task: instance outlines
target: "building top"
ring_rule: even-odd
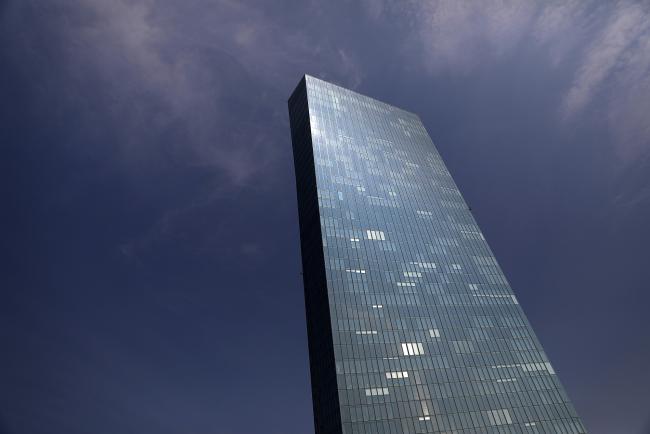
[[[350,95],[357,99],[380,105],[403,113],[416,118],[420,119],[416,113],[406,110],[396,106],[362,94],[330,82],[313,76],[306,73],[303,77],[308,84],[315,84],[318,86],[335,88],[337,92]]]

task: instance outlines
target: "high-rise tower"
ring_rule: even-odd
[[[316,433],[378,434],[421,433],[582,433],[586,432],[464,200],[418,116],[309,76],[305,76],[289,99],[289,107],[298,196],[301,245]]]

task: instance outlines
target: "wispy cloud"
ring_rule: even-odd
[[[568,69],[564,94],[559,96],[557,111],[559,118],[571,122],[595,104],[599,107],[600,122],[608,122],[616,151],[623,162],[628,162],[645,152],[650,152],[650,110],[650,10],[648,4],[626,0],[608,3],[575,0],[543,2],[528,0],[488,0],[479,2],[459,0],[439,0],[424,2],[409,2],[406,7],[387,0],[378,5],[377,1],[369,2],[368,13],[374,21],[380,13],[388,20],[399,16],[414,29],[412,42],[420,46],[425,55],[421,56],[422,64],[433,74],[467,74],[475,72],[486,64],[494,64],[507,56],[519,54],[521,49],[535,49],[546,56],[550,67]]]
[[[474,2],[470,1],[445,1],[439,1],[418,3],[416,12],[418,27],[424,48],[427,52],[427,66],[434,72],[442,71],[465,72],[479,65],[488,58],[497,58],[508,53],[518,44],[525,33],[530,27],[530,22],[536,12],[534,3],[527,0]]]
[[[0,48],[30,87],[29,103],[47,119],[57,119],[59,137],[53,138],[53,142],[79,155],[96,155],[102,146],[102,156],[112,160],[106,163],[138,181],[160,176],[181,177],[185,174],[206,173],[208,186],[193,185],[184,196],[168,200],[153,219],[150,229],[122,243],[121,250],[127,257],[136,258],[150,247],[181,232],[189,217],[207,213],[220,201],[223,189],[240,189],[271,184],[289,149],[286,119],[288,93],[303,72],[318,73],[325,64],[329,78],[346,81],[350,86],[358,86],[364,77],[353,51],[321,38],[317,32],[305,32],[290,20],[303,21],[313,10],[310,5],[284,5],[293,12],[288,15],[277,12],[278,3],[244,2],[229,0],[192,0],[181,2],[170,0],[53,0],[46,2],[9,2],[0,16]]]
[[[650,150],[650,13],[648,5],[627,0],[607,3],[590,0],[537,2],[530,0],[451,0],[419,1],[365,0],[356,11],[332,7],[318,2],[246,2],[231,0],[114,0],[52,0],[48,2],[11,2],[4,4],[0,29],[15,64],[33,85],[34,101],[67,122],[74,118],[77,147],[85,148],[99,137],[110,140],[114,155],[135,171],[166,165],[210,169],[224,174],[229,183],[245,185],[265,171],[271,173],[286,142],[286,95],[301,73],[310,72],[357,88],[371,71],[365,70],[364,48],[389,42],[391,50],[401,42],[410,48],[403,58],[391,51],[386,58],[425,70],[434,76],[469,76],[485,67],[533,50],[547,61],[549,68],[561,71],[563,92],[557,95],[557,117],[570,125],[588,113],[602,125],[608,125],[615,150],[623,167]],[[399,32],[386,34],[386,40],[354,39],[339,35],[353,30],[350,22],[367,31],[387,23]],[[358,12],[365,13],[365,23],[361,16],[345,17]]]
[[[580,53],[581,61],[572,85],[566,95],[563,108],[567,116],[571,116],[580,111],[592,100],[605,84],[606,79],[610,77],[615,81],[628,73],[627,68],[630,64],[644,58],[650,58],[650,53],[642,50],[643,46],[642,35],[649,36],[648,31],[650,27],[650,17],[640,5],[634,4],[620,4],[612,12],[611,16],[596,34],[594,40]]]
[[[569,0],[565,1],[555,1],[546,3],[537,13],[532,28],[534,41],[538,45],[548,50],[548,55],[552,65],[557,67],[561,62],[567,60],[567,56],[580,45],[586,43],[587,34],[594,25],[591,12],[592,6],[589,1],[579,0]]]
[[[286,144],[277,142],[279,135],[268,132],[284,127],[283,121],[285,93],[286,89],[279,85],[297,80],[296,71],[305,72],[320,61],[333,65],[340,78],[349,76],[352,83],[359,83],[361,76],[354,59],[347,50],[322,43],[286,25],[281,14],[272,14],[262,5],[254,5],[230,0],[177,2],[166,0],[105,1],[99,0],[54,0],[46,4],[12,2],[3,16],[5,32],[14,42],[12,49],[17,64],[30,65],[47,63],[52,71],[39,71],[33,81],[41,81],[39,74],[48,74],[50,102],[57,109],[83,111],[83,100],[94,104],[95,115],[91,118],[80,113],[78,127],[90,130],[106,129],[116,136],[115,145],[123,159],[139,162],[159,158],[171,160],[172,164],[210,166],[222,171],[235,183],[246,183],[253,174],[274,162],[278,147]]]

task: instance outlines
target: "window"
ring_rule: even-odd
[[[420,355],[424,354],[423,346],[422,343],[403,343],[401,344],[403,355],[407,356]]]
[[[366,233],[366,238],[370,240],[385,240],[385,236],[384,232],[375,230],[367,230]]]
[[[439,329],[435,328],[436,329],[429,329],[429,333],[430,337],[435,338],[440,338],[440,333]]]
[[[395,379],[408,378],[408,372],[406,371],[403,371],[399,372],[386,372],[386,378],[389,379]]]
[[[485,415],[488,419],[490,425],[504,425],[512,423],[511,417],[507,409],[502,409],[498,410],[492,410],[484,412]]]
[[[526,372],[546,371],[550,374],[555,374],[555,372],[550,363],[546,362],[547,363],[540,363],[522,364],[518,365]]]
[[[366,396],[375,396],[388,395],[389,393],[388,388],[372,388],[368,389],[365,389],[365,392]]]
[[[468,341],[460,340],[462,341],[452,341],[452,345],[453,345],[455,351],[462,354],[465,353],[470,353],[474,351],[473,345],[472,342]]]

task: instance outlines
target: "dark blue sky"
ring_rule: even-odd
[[[311,433],[312,426],[295,193],[286,100],[303,73],[309,73],[419,114],[458,183],[591,434],[650,433],[650,227],[650,10],[647,3],[591,1],[542,2],[524,1],[338,1],[134,0],[0,0],[0,173],[2,245],[0,267],[0,434],[74,434]]]

